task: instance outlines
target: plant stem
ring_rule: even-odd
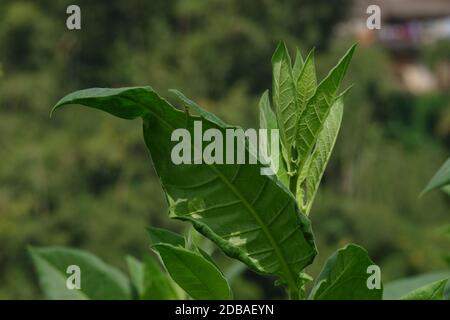
[[[296,174],[294,175],[289,177],[289,188],[291,192],[294,196],[294,197],[296,196],[297,182],[298,178],[298,174]]]
[[[288,288],[289,292],[288,291],[289,296],[289,300],[299,300],[299,296],[297,288]]]
[[[298,178],[298,174],[295,174],[289,177],[289,189],[294,196],[295,197],[296,197],[297,183]],[[297,300],[304,299],[300,297],[300,292],[299,292],[297,287],[288,287],[289,299],[292,300]]]

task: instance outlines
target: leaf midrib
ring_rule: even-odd
[[[261,227],[266,236],[273,246],[274,250],[280,261],[282,269],[284,269],[285,275],[290,279],[286,279],[291,285],[296,287],[295,281],[290,270],[282,252],[280,248],[267,227],[260,218],[257,213],[253,207],[238,191],[222,174],[215,166],[210,166],[216,173],[236,196],[241,200],[244,205]]]
[[[434,298],[438,293],[441,289],[445,288],[447,281],[444,280],[443,282],[438,285],[438,287],[434,290],[430,296],[430,299],[427,300],[434,300]]]

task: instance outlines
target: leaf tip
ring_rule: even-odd
[[[290,59],[288,52],[287,47],[284,41],[280,40],[278,43],[276,48],[272,56],[272,60],[271,58],[272,64],[273,64],[277,62],[277,61],[281,59],[285,56],[287,56],[288,60]]]
[[[70,99],[66,99],[73,94],[69,94],[60,99],[53,107],[50,112],[50,118],[52,118],[56,110],[63,106],[67,104],[70,104]]]
[[[51,110],[49,114],[49,118],[52,118],[55,110],[58,108],[58,105],[55,105]]]
[[[345,90],[342,91],[337,98],[337,99],[341,99],[345,97],[351,90],[355,85],[353,82],[352,84],[348,86]]]
[[[346,55],[350,56],[349,57],[349,59],[351,59],[358,45],[358,43],[354,43],[349,49],[350,50],[348,50]]]
[[[420,193],[418,197],[419,199],[421,198],[431,190],[428,188],[428,186],[424,188]]]
[[[305,60],[305,64],[310,61],[314,61],[314,59],[316,48],[314,47],[312,47],[307,56]]]

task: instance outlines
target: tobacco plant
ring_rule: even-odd
[[[176,128],[184,128],[194,135],[194,121],[200,121],[204,130],[213,128],[224,134],[227,129],[237,129],[201,107],[178,91],[171,90],[180,101],[183,109],[176,108],[148,86],[111,89],[95,88],[73,92],[60,100],[52,111],[68,105],[78,104],[101,110],[123,119],[142,118],[144,139],[166,197],[170,217],[189,223],[194,230],[211,241],[228,256],[239,261],[258,274],[277,277],[276,285],[283,285],[290,299],[382,299],[383,285],[371,283],[369,270],[374,263],[362,247],[350,244],[338,250],[328,259],[307,296],[305,285],[313,279],[304,271],[313,261],[317,253],[309,216],[317,190],[337,137],[343,114],[343,95],[348,90],[338,91],[356,47],[351,47],[322,81],[317,82],[313,49],[304,60],[298,51],[293,64],[284,43],[280,43],[272,57],[273,73],[271,99],[267,90],[259,102],[260,128],[279,130],[281,152],[277,154],[267,150],[272,162],[280,163],[279,170],[273,175],[261,175],[263,165],[259,159],[256,164],[174,164],[171,160],[171,151],[176,142],[172,141],[171,134]],[[78,250],[55,247],[30,249],[45,293],[51,298],[83,298],[104,299],[108,298],[169,299],[231,299],[232,294],[228,280],[210,255],[200,245],[195,233],[191,231],[187,237],[167,230],[151,227],[149,231],[152,250],[158,255],[160,263],[150,256],[141,261],[127,257],[130,279],[90,254]],[[81,285],[79,290],[67,290],[67,265],[78,265],[81,271]],[[245,147],[249,154],[254,146],[246,139]],[[192,144],[192,153],[198,146]]]

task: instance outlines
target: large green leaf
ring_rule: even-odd
[[[91,254],[80,250],[58,247],[47,247],[45,248],[30,248],[29,250],[38,274],[39,280],[43,291],[49,299],[129,299],[131,296],[130,284],[127,278],[118,270],[106,264],[98,258]],[[70,274],[66,273],[68,267],[74,265],[80,267],[80,279],[81,289],[67,289],[66,282]]]
[[[329,258],[315,282],[315,285],[311,293],[310,298],[317,300],[351,300],[355,299],[362,300],[377,300],[382,299],[382,289],[369,289],[367,285],[367,281],[370,275],[367,272],[367,268],[374,264],[368,255],[366,250],[354,244],[350,244],[339,250]]]
[[[316,146],[305,165],[303,166],[301,174],[299,175],[297,191],[297,199],[303,206],[304,204],[303,211],[308,216],[321,180],[335,144],[339,131],[343,113],[343,99],[338,99],[333,106],[326,120],[317,140]]]
[[[386,284],[384,287],[383,299],[388,300],[397,300],[404,296],[410,292],[415,290],[430,283],[443,279],[450,277],[450,271],[442,271],[438,272],[428,273],[412,277],[395,280]],[[447,297],[450,298],[450,284],[448,284],[446,291]]]
[[[422,192],[422,194],[424,194],[432,190],[440,188],[450,184],[450,157],[441,167],[432,178],[428,184]]]
[[[55,108],[72,103],[80,103],[118,115],[124,114],[123,108],[132,108],[135,114],[143,114],[144,124],[144,137],[167,197],[172,217],[191,222],[197,230],[217,244],[227,255],[240,260],[256,271],[265,274],[280,276],[288,284],[291,291],[298,287],[299,272],[313,261],[316,251],[309,220],[300,211],[292,194],[274,177],[261,174],[262,164],[238,164],[232,165],[204,164],[185,164],[175,165],[171,159],[171,151],[176,142],[171,141],[171,135],[174,129],[185,128],[193,135],[194,129],[194,121],[201,121],[203,131],[211,128],[219,130],[225,137],[225,128],[215,121],[210,121],[203,116],[198,117],[190,115],[175,109],[165,100],[160,98],[149,86],[137,89],[114,89],[110,91],[112,95],[107,98],[103,97],[107,89],[80,91],[62,99]],[[129,90],[136,94],[133,98],[129,98],[132,94],[124,92]],[[195,143],[190,144],[194,149]],[[82,99],[77,99],[78,94]]]
[[[218,300],[231,298],[231,290],[226,280],[220,271],[216,267],[216,266],[206,259],[200,254],[180,247],[169,244],[159,243],[153,247],[159,254],[166,268],[171,276],[181,288],[183,288],[193,299],[207,299]]]
[[[146,256],[142,262],[132,257],[127,257],[127,262],[132,282],[138,292],[139,299],[146,300],[166,300],[183,299],[184,297],[181,290],[165,271],[163,271],[155,260],[148,256]]]
[[[339,62],[330,72],[327,76],[318,86],[313,96],[308,101],[307,105],[298,122],[296,137],[296,141],[298,156],[299,168],[300,172],[306,162],[316,142],[324,124],[337,97],[337,91],[342,80],[345,74],[355,49],[355,44],[347,52]]]
[[[291,60],[288,51],[284,42],[280,42],[275,51],[272,58],[273,77],[272,84],[273,90],[272,94],[280,133],[281,142],[286,152],[284,155],[288,168],[288,172],[290,169],[290,147],[293,143],[295,139],[296,124],[298,111],[295,98],[296,92],[295,82],[293,78]]]
[[[413,291],[402,297],[402,300],[443,300],[446,286],[450,278],[446,278],[421,287]]]

